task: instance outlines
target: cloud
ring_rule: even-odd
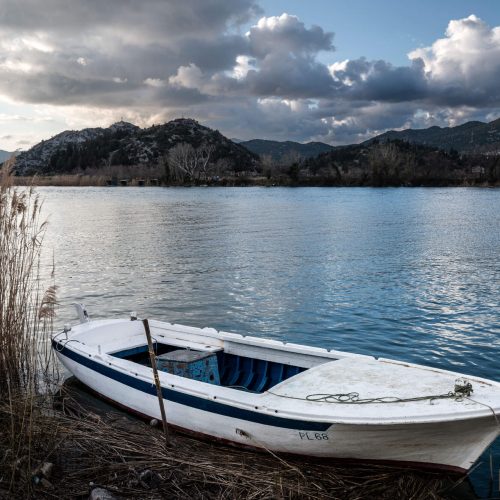
[[[334,34],[316,25],[308,26],[296,16],[286,13],[265,18],[256,0],[145,0],[134,2],[87,0],[3,0],[0,20],[0,94],[14,101],[49,106],[57,120],[70,126],[106,125],[123,116],[143,126],[179,116],[192,116],[230,136],[304,140],[322,140],[333,143],[357,142],[390,128],[456,124],[467,119],[495,119],[500,112],[500,27],[491,27],[474,15],[450,22],[444,36],[427,47],[410,51],[408,65],[396,66],[382,59],[370,61],[364,58],[334,61]]]
[[[464,19],[450,21],[446,33],[446,37],[435,41],[430,47],[417,49],[408,54],[412,61],[419,61],[423,64],[422,68],[429,85],[429,99],[439,104],[457,105],[488,106],[500,104],[500,32],[500,27],[491,28],[474,14]]]
[[[239,53],[244,52],[248,42],[244,36],[229,32],[261,12],[254,0],[185,0],[181,2],[161,0],[146,0],[124,4],[121,0],[108,0],[103,3],[97,0],[48,0],[42,4],[35,0],[3,0],[0,23],[0,93],[19,101],[35,103],[76,104],[87,102],[91,105],[115,107],[143,99],[145,106],[164,104],[155,100],[160,95],[145,82],[166,81],[181,67],[194,64],[203,71],[224,71],[232,68]]]
[[[179,87],[191,88],[196,89],[202,87],[203,76],[201,70],[194,64],[192,63],[187,66],[182,66],[178,68],[177,73],[169,78],[169,83],[174,86]]]
[[[46,122],[51,121],[51,117],[41,116],[27,116],[11,113],[0,113],[0,123],[5,122],[3,123],[14,122]]]
[[[314,55],[322,50],[328,51],[335,50],[332,43],[333,37],[333,33],[324,32],[322,28],[318,26],[313,26],[307,29],[297,16],[284,13],[280,16],[262,17],[250,30],[247,35],[250,42],[251,53],[257,58],[262,59],[271,54],[292,54],[296,57]]]
[[[184,38],[195,33],[201,38],[218,36],[230,26],[239,25],[248,21],[262,10],[253,0],[233,0],[229,2],[222,0],[145,0],[125,3],[121,0],[85,0],[46,0],[42,3],[37,0],[2,0],[2,14],[1,21],[3,30],[22,36],[26,34],[39,36],[40,33],[48,33],[57,35],[54,41],[63,40],[74,35],[84,34],[89,38],[88,43],[99,41],[99,37],[120,37],[128,39],[134,44],[161,43],[167,39]],[[56,46],[60,49],[62,44],[56,42]]]
[[[157,88],[164,87],[166,84],[166,82],[158,78],[146,78],[143,83],[148,86]],[[122,83],[121,80],[120,83]]]
[[[335,81],[337,93],[351,100],[358,100],[388,102],[419,102],[425,106],[446,106],[459,108],[465,106],[483,107],[500,106],[500,27],[491,28],[476,16],[472,15],[463,19],[450,21],[444,38],[438,39],[429,47],[416,49],[408,54],[410,66],[395,67],[386,61],[368,61],[363,58],[357,60],[337,62],[329,66],[330,73]]]

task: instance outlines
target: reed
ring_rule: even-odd
[[[106,186],[108,182],[117,182],[123,179],[127,181],[127,185],[134,186],[138,185],[139,180],[143,180],[147,185],[151,185],[151,181],[154,179],[154,185],[157,185],[159,180],[165,176],[164,167],[160,165],[135,165],[129,166],[118,165],[114,166],[102,166],[98,168],[88,168],[83,171],[71,173],[49,174],[30,176],[15,176],[13,180],[17,186],[62,186],[60,187],[73,186],[87,187],[96,186]]]
[[[48,444],[47,431],[39,422],[47,408],[47,389],[54,373],[49,374],[50,360],[50,346],[47,342],[48,333],[51,329],[55,303],[55,285],[43,290],[40,275],[41,252],[46,223],[41,220],[41,201],[32,187],[17,189],[12,186],[11,163],[7,162],[0,172],[0,400],[7,410],[0,413],[0,489],[11,493],[14,488],[28,496],[31,490],[31,473],[39,443]]]

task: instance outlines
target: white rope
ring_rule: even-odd
[[[429,400],[432,405],[432,400],[441,399],[453,399],[458,402],[463,401],[464,398],[468,398],[473,391],[472,384],[465,379],[456,379],[454,390],[445,394],[427,395],[409,398],[402,398],[390,396],[384,396],[369,398],[360,398],[359,392],[339,393],[330,394],[328,393],[322,393],[310,394],[304,397],[289,396],[269,391],[267,392],[278,397],[315,402],[334,404],[374,404],[381,403],[388,404],[392,403],[413,402]]]

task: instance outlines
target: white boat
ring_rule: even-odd
[[[280,453],[337,460],[376,462],[422,468],[437,468],[465,474],[500,433],[500,382],[409,363],[229,333],[209,328],[197,328],[151,320],[149,324],[153,339],[168,424],[182,431],[245,447],[265,449]],[[98,394],[135,413],[150,418],[160,419],[160,408],[152,372],[143,322],[134,318],[90,321],[84,309],[80,308],[80,323],[53,336],[52,343],[59,359],[74,376]]]

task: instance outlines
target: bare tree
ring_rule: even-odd
[[[170,149],[168,155],[168,163],[176,172],[189,180],[198,180],[202,176],[206,178],[211,155],[215,149],[213,145],[203,144],[196,149],[192,145],[185,143],[180,143]]]
[[[210,159],[215,149],[215,146],[210,144],[205,143],[200,146],[196,151],[199,157],[199,161],[200,165],[199,171],[202,175],[205,180],[208,175],[209,166]]]
[[[391,142],[386,142],[373,146],[370,151],[368,156],[372,171],[373,181],[376,183],[385,183],[391,178],[399,178],[399,172],[402,155],[397,146]]]
[[[184,143],[179,143],[171,148],[168,153],[168,162],[170,167],[174,169],[174,172],[190,179],[192,178],[195,172],[194,153],[194,148],[190,144]]]

